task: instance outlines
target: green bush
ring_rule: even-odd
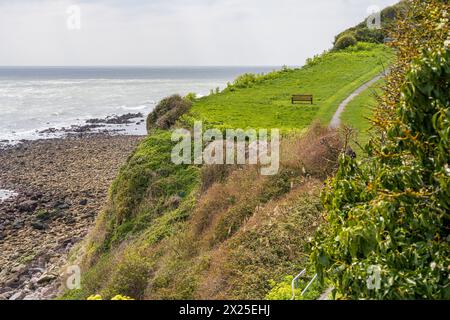
[[[357,44],[357,41],[354,35],[350,34],[343,34],[336,42],[334,48],[334,50],[340,50],[353,46]]]
[[[103,290],[104,295],[108,297],[114,297],[123,294],[138,299],[142,298],[147,285],[147,282],[150,274],[151,264],[149,260],[145,255],[145,253],[133,248],[124,252],[120,260],[116,262],[114,269],[111,275],[111,279],[106,289]]]
[[[392,29],[395,24],[396,24],[397,20],[403,17],[409,6],[410,2],[404,0],[390,7],[388,7],[381,11],[381,29],[369,29],[367,25],[367,21],[364,21],[354,27],[350,28],[339,34],[335,38],[335,44],[343,35],[347,34],[351,34],[355,37],[358,42],[367,42],[379,44],[383,43]]]
[[[155,128],[164,129],[168,129],[172,127],[180,117],[188,111],[192,105],[191,101],[183,98],[179,95],[173,95],[164,99],[156,106],[155,110],[148,115],[147,120],[147,131],[149,132]],[[192,100],[192,95],[189,95],[188,98]]]
[[[328,214],[329,226],[318,235],[312,257],[321,278],[325,275],[333,280],[335,288],[344,298],[357,299],[450,299],[450,127],[450,50],[427,51],[412,65],[401,91],[401,99],[397,112],[398,118],[388,130],[386,144],[380,147],[370,144],[367,148],[370,157],[361,163],[347,157],[342,157],[340,168],[335,178],[329,182],[322,197]],[[377,290],[368,286],[367,281],[371,277],[374,265],[380,272],[381,285]]]
[[[281,70],[275,71],[270,72],[266,74],[260,74],[246,73],[241,75],[236,78],[232,84],[228,83],[226,88],[230,91],[234,91],[238,88],[240,89],[249,88],[262,83],[269,80],[273,80],[278,78],[285,73],[288,73],[294,71],[286,66],[283,66]]]
[[[197,94],[193,92],[191,92],[187,94],[184,98],[184,99],[193,103],[194,102],[197,100]]]
[[[287,276],[283,281],[278,283],[273,280],[270,280],[269,283],[272,289],[266,296],[267,300],[292,300],[292,289],[291,285],[294,277],[292,276]],[[315,300],[320,296],[323,291],[323,287],[317,281],[313,282],[303,296],[301,294],[308,284],[310,279],[302,278],[298,280],[297,285],[295,289],[295,300]]]

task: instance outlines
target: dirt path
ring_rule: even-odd
[[[331,128],[338,128],[341,124],[341,115],[345,110],[345,109],[350,102],[356,97],[366,90],[379,80],[385,76],[385,72],[381,73],[383,74],[380,74],[357,89],[341,103],[333,116],[329,126]]]
[[[371,80],[367,82],[357,89],[341,103],[333,116],[329,126],[331,128],[338,128],[341,124],[341,116],[348,104],[355,98],[385,76],[387,74],[384,72],[375,77]],[[332,290],[332,288],[328,288],[317,300],[328,300]]]

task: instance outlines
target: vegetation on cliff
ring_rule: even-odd
[[[387,79],[384,93],[376,110],[373,121],[379,134],[370,141],[366,148],[368,156],[358,161],[342,155],[336,177],[329,180],[322,197],[327,215],[327,223],[316,238],[312,258],[321,279],[327,278],[332,281],[336,297],[347,299],[450,299],[450,168],[450,52],[449,5],[447,1],[429,0],[425,1],[413,1],[406,19],[400,22],[396,31],[391,37],[395,40],[393,44],[398,50],[398,58]]]
[[[84,245],[82,289],[67,292],[65,298],[84,298],[98,294],[107,299],[120,294],[134,298],[179,299],[208,298],[264,298],[271,289],[273,280],[280,281],[288,274],[296,274],[309,260],[303,248],[319,224],[322,210],[319,197],[322,181],[337,169],[337,156],[343,147],[339,135],[317,125],[301,135],[297,131],[303,132],[316,119],[327,121],[331,117],[334,107],[356,88],[383,70],[393,57],[391,51],[382,45],[360,44],[339,52],[327,53],[310,61],[303,69],[284,69],[245,86],[239,85],[240,79],[222,92],[194,100],[193,105],[177,96],[164,100],[157,110],[161,111],[149,120],[150,134],[133,153],[111,187],[109,204],[97,219],[97,225]],[[282,143],[282,162],[279,174],[272,177],[260,176],[254,166],[227,167],[215,166],[176,165],[171,162],[171,150],[175,143],[171,139],[171,130],[161,130],[161,118],[170,118],[169,127],[173,125],[172,113],[179,115],[189,109],[177,124],[190,125],[195,120],[204,120],[208,126],[220,128],[281,128],[286,136]],[[290,95],[301,91],[314,92],[317,102],[313,105],[294,106],[290,104]]]
[[[343,121],[365,133],[370,125],[374,130],[358,139],[366,154],[355,159],[345,155],[349,138],[314,122],[318,120],[327,123],[340,102],[357,88],[385,69],[393,60],[393,51],[382,44],[361,42],[311,58],[302,69],[284,69],[264,75],[243,75],[223,90],[199,99],[174,96],[165,100],[149,118],[149,135],[130,157],[111,188],[110,201],[98,219],[97,226],[84,245],[82,289],[65,293],[67,298],[86,298],[97,293],[107,299],[121,294],[137,299],[289,299],[292,275],[307,267],[318,273],[320,281],[305,298],[313,298],[326,286],[333,285],[335,299],[450,299],[450,237],[449,228],[450,142],[450,91],[448,2],[436,0],[403,2],[395,8],[402,16],[390,37],[397,56],[388,76],[354,100],[343,114]],[[169,154],[174,144],[169,128],[190,127],[197,119],[214,128],[281,128],[283,133],[280,172],[274,176],[261,176],[256,165],[227,166],[173,165]],[[294,93],[314,93],[315,105],[293,106],[288,98]],[[353,37],[369,36],[368,42],[380,42],[381,38],[374,34],[366,35],[363,26],[352,29]],[[392,8],[382,13],[391,18]]]
[[[337,105],[360,86],[385,70],[392,60],[393,54],[391,50],[380,44],[359,43],[355,46],[336,52],[327,52],[310,60],[302,69],[283,69],[242,88],[239,84],[242,80],[238,79],[237,84],[231,85],[221,93],[208,96],[195,102],[191,110],[191,115],[194,119],[201,120],[217,128],[279,128],[286,132],[294,130],[300,130],[309,126],[314,120],[318,119],[324,123],[329,123],[334,113]],[[293,106],[290,99],[292,95],[297,93],[314,94],[314,105]]]
[[[354,44],[354,41],[358,42],[383,43],[389,39],[390,32],[396,25],[397,21],[403,18],[408,10],[409,4],[409,0],[403,0],[398,3],[382,10],[380,14],[380,28],[369,28],[368,23],[373,24],[378,21],[364,21],[357,25],[342,32],[335,37],[334,49],[339,50]]]

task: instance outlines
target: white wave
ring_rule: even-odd
[[[141,105],[139,106],[121,106],[120,108],[124,110],[143,110],[149,107],[145,105]]]

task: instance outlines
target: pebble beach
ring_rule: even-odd
[[[109,186],[117,174],[118,170],[142,138],[142,136],[122,135],[113,135],[106,133],[70,135],[64,138],[30,141],[0,149],[0,237],[0,300],[52,299],[56,296],[61,283],[60,278],[61,267],[66,264],[68,251],[83,238],[93,226],[96,216],[106,201]]]

